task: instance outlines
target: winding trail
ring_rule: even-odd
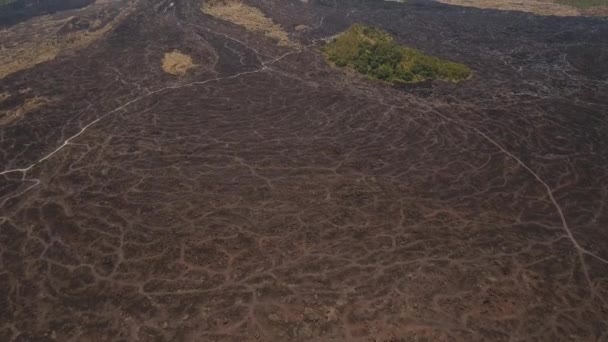
[[[124,109],[135,103],[149,97],[163,92],[232,79],[269,70],[269,66],[293,54],[301,53],[305,48],[309,48],[315,45],[320,41],[326,41],[337,36],[336,35],[315,39],[312,44],[284,54],[280,56],[261,63],[261,68],[249,71],[242,72],[229,76],[193,82],[181,85],[164,87],[147,93],[127,102],[120,106],[106,113],[87,124],[78,132],[67,139],[59,146],[38,160],[26,167],[11,169],[0,172],[0,175],[6,175],[12,173],[22,173],[21,181],[28,181],[35,183],[20,192],[4,199],[2,206],[8,200],[19,196],[38,186],[41,182],[37,179],[25,179],[27,172],[37,165],[43,162],[62,150],[67,146],[72,145],[72,141],[85,133],[88,129],[114,113]],[[575,248],[587,282],[593,294],[597,296],[605,303],[605,299],[601,296],[597,295],[590,277],[588,273],[588,268],[584,260],[584,255],[587,255],[604,263],[608,264],[608,260],[582,247],[573,234],[568,224],[562,209],[553,195],[553,191],[545,181],[519,158],[508,151],[499,143],[477,128],[457,120],[451,118],[436,111],[434,113],[446,120],[450,121],[473,131],[480,136],[496,147],[503,153],[514,160],[522,167],[544,187],[548,197],[558,213],[562,227],[567,237]],[[216,32],[212,30],[205,28],[208,31],[222,36],[228,39],[238,42],[255,53],[259,56],[267,56],[263,54],[239,40]]]
[[[181,85],[164,87],[147,93],[127,102],[120,106],[104,114],[87,124],[79,131],[67,139],[59,146],[38,160],[25,167],[6,170],[0,172],[0,175],[5,175],[13,173],[22,173],[21,181],[36,181],[35,185],[29,187],[25,190],[16,195],[7,198],[1,203],[4,204],[9,199],[23,194],[38,185],[40,181],[33,179],[26,179],[25,176],[29,170],[48,159],[63,149],[67,146],[72,144],[71,142],[87,131],[91,127],[114,113],[124,109],[133,104],[154,95],[167,91],[175,90],[193,86],[198,86],[213,82],[219,82],[225,80],[235,79],[243,76],[262,72],[270,69],[269,66],[293,54],[301,53],[304,50],[301,48],[294,51],[288,52],[280,56],[267,61],[261,62],[261,68],[254,70],[242,72],[229,76],[210,79],[202,81],[197,81]],[[245,44],[235,39],[230,38],[244,45]],[[255,49],[251,50],[259,54]],[[317,44],[315,41],[312,45]]]
[[[588,267],[584,259],[584,255],[587,255],[600,261],[608,265],[608,260],[582,247],[573,234],[568,224],[565,216],[561,207],[553,195],[553,191],[549,185],[535,172],[519,158],[507,150],[499,143],[477,128],[463,122],[451,118],[436,111],[434,113],[444,119],[471,130],[499,149],[505,155],[514,160],[530,174],[535,179],[544,187],[547,195],[559,216],[563,230],[575,249],[584,274],[592,295],[599,298],[604,304],[608,303],[603,297],[597,293],[588,272]]]
[[[198,10],[198,2],[146,10],[121,33],[122,43],[100,48],[107,60],[75,56],[67,62],[83,65],[82,84],[68,83],[71,95],[46,113],[52,125],[43,126],[39,116],[29,115],[21,124],[35,133],[18,135],[11,131],[5,138],[6,170],[1,171],[3,196],[0,200],[0,297],[7,305],[0,309],[0,336],[15,342],[50,335],[58,340],[114,339],[119,335],[128,340],[295,340],[378,341],[419,339],[467,341],[490,340],[600,340],[605,337],[608,260],[605,252],[606,188],[605,90],[574,68],[566,75],[547,57],[565,55],[592,26],[582,20],[577,27],[512,14],[479,15],[481,11],[458,11],[436,3],[334,2],[312,8],[313,2],[265,2],[268,17],[284,19],[282,25],[305,24],[310,28],[293,34],[299,48],[278,48],[275,43],[229,25],[190,15]],[[422,84],[400,91],[328,67],[315,46],[354,22],[377,23],[405,43],[448,56],[454,53],[480,75],[460,85],[442,83]],[[157,61],[170,44],[206,62],[191,78],[173,79],[159,71]],[[134,40],[151,44],[124,54],[126,63],[114,66],[112,59]],[[85,71],[100,61],[109,67],[102,79]],[[588,48],[608,52],[607,40]],[[90,100],[88,92],[100,88],[99,96]],[[585,53],[577,63],[592,61]],[[546,40],[559,34],[558,43]],[[40,137],[34,147],[26,143]]]

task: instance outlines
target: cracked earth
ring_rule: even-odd
[[[297,45],[281,47],[267,37],[202,13],[199,0],[164,1],[104,2],[45,15],[56,23],[71,17],[91,19],[104,12],[103,21],[115,23],[114,28],[86,46],[6,76],[0,82],[0,195],[0,341],[608,341],[608,20],[601,18],[536,16],[532,14],[458,7],[432,2],[247,0],[284,28]],[[458,84],[436,81],[396,88],[327,66],[318,48],[328,39],[357,22],[383,28],[401,43],[472,67],[474,78]],[[176,50],[190,57],[195,66],[181,77],[165,73],[161,67],[163,55]],[[16,44],[38,29],[37,18],[5,23],[0,34]]]

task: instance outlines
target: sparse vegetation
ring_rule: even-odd
[[[73,17],[57,20],[51,19],[45,16],[32,19],[26,24],[22,23],[0,31],[0,35],[5,39],[6,45],[0,47],[0,79],[17,72],[28,69],[38,64],[53,60],[59,55],[83,49],[110,31],[134,9],[134,5],[130,5],[103,25],[97,20],[87,28],[74,30],[64,34],[57,34],[62,28],[70,27]],[[22,32],[29,27],[37,27],[42,34],[31,35],[21,41]],[[19,41],[18,45],[15,41]]]
[[[167,73],[177,76],[183,76],[187,73],[189,69],[195,67],[191,57],[182,53],[178,51],[173,51],[165,54],[162,61],[162,69]]]
[[[0,68],[0,79],[1,79],[11,74],[34,66],[41,63],[52,60],[62,51],[62,46],[69,45],[57,39],[46,41],[36,41],[29,44],[25,44],[21,47],[17,47],[3,51],[0,55],[0,61],[2,61]],[[67,50],[68,48],[63,49]]]
[[[0,110],[0,126],[7,125],[19,120],[27,114],[40,108],[46,105],[52,101],[48,98],[40,97],[33,97],[35,98],[30,98],[24,101],[21,105],[14,108],[4,110]],[[0,101],[3,101],[11,96],[7,94],[0,94]]]
[[[436,0],[448,4],[469,7],[473,7],[485,9],[494,9],[510,11],[517,11],[530,12],[539,15],[568,16],[593,15],[602,16],[608,14],[608,0],[540,0],[532,1],[510,0]]]
[[[430,79],[439,79],[447,81],[457,82],[468,78],[471,74],[471,70],[465,65],[433,57],[411,48],[401,46],[394,42],[391,36],[387,33],[378,29],[359,24],[355,24],[342,34],[324,47],[323,51],[327,59],[338,67],[350,67],[361,73],[376,79],[382,80],[393,84],[418,82]]]
[[[554,2],[561,4],[570,6],[575,7],[581,9],[588,9],[594,7],[608,6],[608,0],[557,0]]]
[[[201,10],[207,14],[233,23],[243,27],[249,31],[261,33],[270,38],[277,41],[278,45],[285,46],[295,46],[296,44],[290,41],[288,35],[281,26],[275,23],[270,19],[266,17],[262,11],[257,8],[245,4],[238,0],[208,0],[203,3]]]

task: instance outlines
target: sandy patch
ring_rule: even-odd
[[[237,0],[213,0],[204,2],[201,8],[203,12],[213,16],[233,23],[253,32],[261,33],[277,42],[281,46],[293,46],[297,45],[289,39],[288,35],[281,26],[275,23],[269,18],[267,18],[263,12],[257,8],[245,4]]]
[[[178,51],[173,51],[165,54],[162,60],[162,68],[166,73],[177,76],[184,76],[188,71],[190,69],[195,67],[191,57],[182,53]]]

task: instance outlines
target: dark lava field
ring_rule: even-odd
[[[82,40],[81,47],[4,76],[0,84],[0,228],[0,341],[608,341],[608,22],[607,18],[539,16],[527,13],[457,7],[429,1],[245,0],[285,30],[294,45],[280,45],[266,36],[202,12],[200,0],[74,1],[55,9],[17,10],[0,15],[0,55],[24,45],[43,31],[47,22],[68,22],[52,36],[68,45]],[[401,44],[470,66],[474,76],[460,83],[433,81],[396,87],[327,65],[319,47],[355,22],[384,29]],[[167,74],[160,66],[164,55],[174,50],[190,56],[194,65],[183,77]],[[93,42],[70,34],[109,23],[115,23]],[[11,62],[27,61],[22,53]]]

